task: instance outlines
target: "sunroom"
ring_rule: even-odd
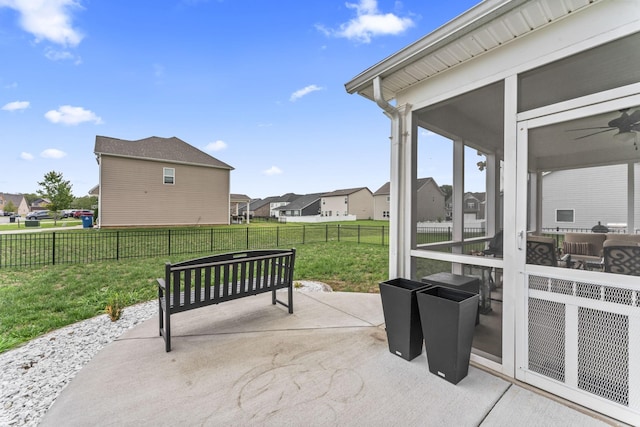
[[[359,74],[346,84],[346,89],[377,103],[391,121],[391,195],[390,278],[401,277],[419,280],[429,274],[444,271],[481,277],[480,320],[474,335],[473,362],[631,424],[640,420],[640,290],[638,250],[640,223],[640,2],[620,0],[597,1],[581,0],[486,0],[432,33]],[[440,242],[422,231],[415,219],[417,178],[436,170],[435,165],[447,165],[444,172],[452,186],[452,232],[450,240]],[[466,228],[464,194],[469,191],[485,193],[483,228]],[[608,268],[606,258],[614,245],[637,247],[626,250],[625,268]],[[539,256],[540,242],[550,245],[549,260],[542,263]],[[501,252],[486,251],[495,237],[501,238]],[[604,229],[571,226],[578,224],[603,225]],[[594,237],[600,244],[590,243],[597,231],[606,231]],[[582,236],[586,242],[571,241]],[[448,183],[437,175],[439,184]]]

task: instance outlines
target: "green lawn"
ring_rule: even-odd
[[[126,305],[152,300],[157,296],[155,278],[163,276],[163,268],[166,261],[173,262],[198,257],[195,255],[99,262],[85,264],[48,266],[32,269],[0,269],[0,353],[47,332],[103,313],[109,299],[117,293]],[[378,283],[388,277],[388,247],[380,245],[359,244],[347,242],[329,242],[300,245],[297,249],[294,279],[320,281],[328,284],[336,291],[365,292],[378,292]]]

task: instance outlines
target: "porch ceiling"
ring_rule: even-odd
[[[437,74],[450,69],[565,17],[600,0],[485,0],[464,14],[409,46],[361,73],[345,85],[348,93],[357,93],[369,99],[374,100],[372,80],[377,76],[382,76],[382,95],[387,100],[391,100],[398,93],[417,83],[427,80]]]

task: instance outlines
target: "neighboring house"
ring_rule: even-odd
[[[153,137],[132,141],[96,135],[94,151],[99,165],[99,227],[114,227],[229,224],[230,174],[232,167],[175,137],[167,138]]]
[[[246,207],[251,203],[251,198],[243,194],[230,194],[230,214],[232,221],[242,220],[243,219],[250,219],[251,215],[247,218],[244,212],[246,212]],[[245,208],[243,211],[240,210],[243,205]]]
[[[39,198],[34,200],[29,208],[30,211],[44,210],[48,209],[48,205],[52,202],[51,201],[45,198]]]
[[[269,208],[271,217],[277,217],[280,213],[280,208],[286,206],[296,199],[300,197],[300,195],[293,193],[287,193],[280,197],[275,198],[270,201],[270,206]]]
[[[249,209],[253,213],[253,217],[258,218],[268,218],[271,216],[270,209],[270,202],[277,199],[277,196],[271,196],[273,197],[268,197],[264,199],[259,199],[251,201]],[[246,207],[241,207],[241,212],[245,212],[243,211],[246,210]]]
[[[0,211],[5,211],[5,207],[11,203],[15,209],[13,212],[16,212],[20,215],[26,215],[29,211],[29,207],[24,196],[20,194],[0,193]]]
[[[564,229],[585,229],[589,230],[599,222],[610,228],[627,228],[627,193],[628,165],[612,165],[595,168],[585,168],[553,171],[543,174],[542,197],[542,228],[547,229],[557,228]],[[640,187],[640,165],[635,163],[635,191],[637,196]],[[636,197],[635,210],[635,217],[640,219],[640,205]],[[593,203],[593,197],[598,197],[599,203]],[[636,230],[629,230],[633,235],[639,227],[636,222]],[[600,178],[607,176],[606,181]]]
[[[445,208],[445,195],[432,177],[418,179],[416,182],[417,194],[417,209],[416,218],[417,222],[423,222],[444,220],[446,215]],[[378,220],[388,220],[390,217],[390,181],[381,186],[373,195],[374,207],[374,214],[373,219]]]
[[[373,219],[373,195],[367,187],[356,188],[337,190],[333,192],[323,194],[321,200],[321,215],[327,217],[336,217],[352,215],[358,220],[363,219]]]
[[[463,202],[464,206],[464,215],[465,219],[474,220],[480,220],[485,219],[485,204],[486,194],[483,192],[468,192],[464,194]]]
[[[304,195],[297,198],[285,206],[280,208],[279,209],[279,217],[284,216],[288,217],[311,216],[316,216],[320,214],[320,200],[323,193],[316,193],[312,194]]]

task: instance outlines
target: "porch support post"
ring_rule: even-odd
[[[501,218],[499,218],[500,213],[498,209],[499,191],[499,186],[496,185],[498,180],[497,177],[499,174],[499,163],[496,156],[493,152],[492,154],[486,154],[486,183],[485,212],[486,236],[494,236],[496,233],[498,228],[500,228]]]
[[[464,231],[464,142],[459,139],[453,141],[453,189],[452,200],[453,204],[452,209],[452,240],[458,244],[452,246],[452,253],[462,253],[462,243]],[[462,266],[459,264],[452,264],[452,273],[457,274],[462,274]]]
[[[250,210],[249,212],[250,206],[250,201],[247,201],[246,210],[246,223],[249,224],[250,222]]]
[[[627,197],[627,234],[635,234],[635,209],[634,211],[635,203],[635,163],[629,163],[627,176],[628,180],[627,187],[628,192]]]

